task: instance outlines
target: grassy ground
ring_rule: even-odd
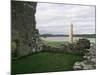
[[[50,46],[60,46],[62,44],[68,43],[64,41],[46,41],[44,42]]]
[[[32,73],[43,72],[58,71],[66,71],[73,70],[72,67],[75,62],[78,61],[82,60],[82,56],[70,54],[64,54],[56,53],[42,52],[44,53],[39,53],[28,56],[21,59],[15,60],[17,61],[12,61],[12,72],[13,74],[24,73]]]
[[[14,74],[16,74],[23,73],[21,74],[26,73],[31,73],[44,72],[63,71],[68,71],[73,70],[72,67],[75,62],[78,61],[82,60],[82,56],[78,55],[69,54],[55,53],[46,52],[42,52],[40,53],[32,54],[32,55],[24,57],[24,58],[16,60],[17,61],[12,61],[12,67],[11,65],[13,75]],[[52,41],[45,41],[48,45],[53,46],[58,46],[65,43],[67,42],[55,41],[50,42]]]

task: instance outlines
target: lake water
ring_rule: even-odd
[[[47,38],[42,37],[40,38],[46,41],[69,41],[69,37],[45,37]],[[90,39],[90,41],[95,43],[95,38],[87,38],[89,41]],[[82,38],[83,37],[74,37],[73,40],[75,41]]]

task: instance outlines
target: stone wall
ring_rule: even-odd
[[[95,43],[91,43],[90,49],[86,49],[88,50],[87,54],[86,52],[84,56],[83,55],[84,60],[80,62],[79,61],[75,62],[74,66],[73,64],[73,69],[76,70],[87,70],[96,69],[96,44]]]
[[[35,2],[19,1],[11,1],[11,44],[12,56],[15,57],[24,56],[36,51],[38,47],[36,43],[40,41],[39,38],[39,33],[37,29],[36,28],[36,23],[35,19],[36,7],[37,3]]]

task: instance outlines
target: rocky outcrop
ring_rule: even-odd
[[[36,27],[36,23],[35,19],[36,7],[37,3],[35,2],[19,1],[11,1],[11,16],[12,14],[11,19],[11,37],[12,35],[11,40],[12,56],[15,57],[24,56],[36,51],[38,51],[38,48],[40,48],[40,44],[38,47],[37,43],[39,44],[40,42],[38,29],[37,31]]]

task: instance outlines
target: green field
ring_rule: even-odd
[[[82,60],[82,56],[78,55],[68,54],[52,53],[47,52],[43,52],[43,53],[32,54],[32,55],[25,57],[21,59],[15,60],[17,61],[12,61],[12,72],[13,74],[24,73],[32,73],[43,72],[58,71],[66,71],[73,70],[72,67],[75,62],[78,61]]]
[[[63,41],[45,41],[46,44],[50,46],[59,46],[63,44],[67,43],[69,42]]]

